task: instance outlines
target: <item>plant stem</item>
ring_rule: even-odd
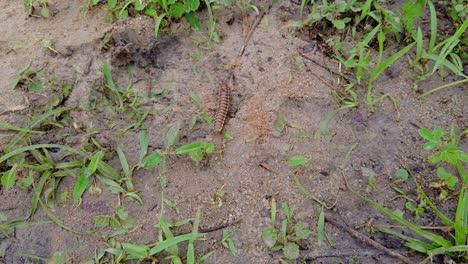
[[[456,86],[462,84],[466,82],[468,82],[468,78],[465,78],[465,79],[457,81],[440,86],[429,91],[417,97],[417,99],[421,99],[431,94],[440,90],[454,86]]]

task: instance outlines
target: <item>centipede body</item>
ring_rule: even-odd
[[[219,90],[218,101],[218,105],[214,120],[214,124],[213,131],[217,133],[220,133],[225,123],[227,115],[229,111],[230,101],[231,91],[229,86],[225,83],[224,83],[220,85]]]

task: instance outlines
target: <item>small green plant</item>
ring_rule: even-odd
[[[199,98],[195,93],[193,90],[189,90],[189,96],[198,108],[198,111],[196,112],[192,115],[192,119],[189,128],[190,130],[193,129],[198,120],[201,120],[205,122],[210,126],[213,126],[213,118],[209,115],[208,111],[209,110],[204,107]]]
[[[157,38],[161,26],[167,25],[171,19],[179,19],[184,16],[185,16],[192,25],[199,30],[201,30],[201,25],[199,21],[195,16],[193,12],[199,9],[200,5],[200,0],[173,1],[159,0],[149,0],[145,1],[139,0],[88,0],[84,5],[87,10],[101,3],[105,3],[104,7],[110,11],[112,15],[107,17],[107,22],[111,22],[115,19],[127,19],[130,15],[141,14],[155,19],[154,34]]]
[[[180,243],[184,242],[188,242],[186,253],[186,263],[191,264],[197,264],[202,263],[215,252],[210,252],[204,255],[197,260],[196,257],[194,245],[195,240],[202,238],[205,234],[198,232],[201,217],[199,210],[197,213],[194,220],[192,232],[188,234],[176,235],[173,233],[171,229],[176,227],[183,226],[191,222],[190,218],[173,223],[164,217],[164,207],[163,205],[161,211],[158,217],[158,223],[156,226],[158,229],[158,241],[150,244],[140,244],[120,242],[114,240],[111,246],[104,250],[104,254],[110,254],[112,263],[118,263],[122,261],[135,260],[141,261],[148,260],[158,262],[164,259],[169,260],[173,263],[182,263],[182,258],[180,252]],[[97,259],[101,259],[104,256],[103,254]],[[162,200],[160,204],[164,204]]]
[[[228,231],[227,229],[223,229],[222,239],[221,242],[224,247],[230,250],[231,253],[234,257],[236,254],[236,249],[234,243],[232,239],[233,233],[234,235],[233,231]]]
[[[282,207],[285,218],[281,223],[281,228],[279,229],[275,228],[277,213],[277,207],[275,198],[271,198],[271,225],[263,230],[262,237],[265,244],[274,252],[282,250],[284,258],[288,260],[299,259],[299,247],[297,243],[302,240],[305,240],[312,234],[307,223],[299,221],[297,222],[293,220],[293,213],[290,209],[287,201],[282,201]],[[280,260],[283,264],[288,262],[280,256]]]
[[[386,233],[397,236],[405,241],[404,245],[416,251],[426,254],[427,258],[422,263],[430,262],[435,255],[444,255],[460,259],[462,261],[468,260],[468,245],[467,241],[468,227],[468,188],[465,187],[468,182],[468,174],[465,169],[466,164],[468,161],[468,155],[458,148],[459,141],[468,133],[468,130],[464,130],[460,136],[456,137],[453,125],[449,134],[445,133],[441,128],[435,128],[431,130],[424,128],[419,131],[420,136],[425,139],[424,149],[436,151],[428,157],[428,161],[439,166],[437,173],[442,185],[446,186],[453,195],[458,195],[457,206],[454,217],[448,216],[438,209],[437,207],[424,191],[414,176],[412,177],[417,188],[418,194],[422,199],[417,207],[412,203],[406,203],[407,209],[414,212],[417,219],[424,210],[422,209],[428,206],[440,219],[446,226],[446,230],[450,230],[450,240],[434,231],[428,231],[404,219],[402,214],[394,212],[367,198],[353,191],[359,197],[365,200],[370,204],[396,222],[405,227],[418,236],[426,239],[424,240],[407,236],[388,228],[381,228],[380,230]],[[458,177],[450,174],[444,169],[440,169],[449,166],[457,171]],[[406,169],[409,173],[411,175],[410,171]]]
[[[276,119],[274,125],[275,130],[281,133],[285,132],[288,127],[291,128],[295,128],[299,129],[300,128],[300,124],[297,122],[290,122],[285,120],[284,116],[278,114]]]
[[[164,138],[165,149],[157,150],[148,155],[144,154],[140,155],[141,159],[139,166],[149,169],[158,167],[159,169],[161,186],[164,188],[167,186],[166,165],[166,157],[169,155],[189,155],[191,159],[195,162],[199,162],[209,155],[214,153],[214,146],[212,143],[196,142],[190,143],[177,148],[175,146],[178,141],[178,138],[180,130],[180,122],[176,122],[173,126],[169,128]]]
[[[115,213],[112,215],[99,215],[95,216],[95,226],[98,228],[104,228],[108,227],[117,228],[131,228],[133,225],[133,218],[126,212],[122,206],[120,206],[115,209]]]
[[[23,5],[26,13],[30,16],[34,15],[34,10],[36,9],[40,9],[40,13],[42,17],[47,18],[50,16],[48,0],[23,0]]]

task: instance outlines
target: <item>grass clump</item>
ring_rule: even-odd
[[[424,207],[429,207],[445,226],[438,229],[447,230],[447,235],[443,235],[432,229],[428,229],[416,225],[405,219],[401,211],[392,211],[375,202],[356,193],[355,194],[366,201],[391,219],[418,236],[418,238],[405,235],[392,229],[386,228],[380,228],[380,231],[399,237],[405,241],[404,245],[409,248],[427,255],[427,258],[422,262],[432,261],[433,257],[437,255],[444,255],[464,261],[468,260],[468,245],[467,241],[468,227],[468,188],[466,187],[468,182],[468,175],[465,169],[466,163],[468,163],[468,155],[457,147],[460,141],[468,132],[467,130],[463,131],[460,136],[455,136],[454,127],[451,130],[448,134],[440,128],[436,128],[432,130],[423,128],[418,132],[426,141],[423,149],[434,152],[428,158],[429,163],[437,165],[437,174],[438,180],[431,182],[429,186],[439,190],[439,198],[444,201],[450,197],[456,197],[456,209],[453,216],[446,215],[443,211],[439,209],[430,197],[426,193],[418,182],[415,176],[407,169],[405,169],[406,173],[399,171],[397,176],[401,179],[406,180],[408,174],[412,176],[415,184],[420,202],[418,206],[406,206],[409,210],[415,213],[417,220],[423,212],[424,214]],[[400,191],[399,197],[408,197]]]
[[[201,217],[199,210],[196,214],[195,219],[187,219],[175,222],[168,220],[164,215],[164,206],[158,216],[158,222],[156,226],[158,230],[158,241],[147,244],[141,244],[121,242],[112,237],[107,241],[107,248],[99,252],[94,259],[94,263],[102,263],[106,256],[110,257],[111,263],[119,263],[123,261],[139,260],[137,261],[150,260],[156,263],[163,260],[168,260],[172,263],[184,263],[196,264],[197,263],[202,263],[215,252],[210,252],[197,259],[194,246],[195,241],[204,237],[205,233],[198,233]],[[172,229],[189,224],[193,220],[192,233],[178,235],[174,234]],[[110,224],[108,223],[109,216],[102,216],[98,220],[106,225]],[[180,247],[183,242],[187,242],[185,254],[180,251]],[[164,197],[160,204],[164,205]]]
[[[277,213],[277,208],[276,199],[272,197],[271,204],[271,225],[263,230],[262,234],[262,238],[264,242],[273,252],[282,251],[283,255],[279,259],[280,263],[288,263],[287,260],[294,260],[299,258],[300,249],[298,244],[302,241],[307,239],[312,233],[307,223],[299,221],[297,222],[293,220],[293,213],[286,200],[282,202],[282,207],[285,219],[281,221],[281,228],[279,229],[275,228]]]
[[[454,34],[436,44],[438,38],[437,31],[437,19],[434,4],[430,1],[406,1],[400,10],[395,13],[374,0],[360,1],[324,1],[314,2],[308,7],[308,1],[304,0],[300,9],[309,8],[310,13],[307,19],[302,22],[293,23],[292,26],[302,28],[311,26],[317,31],[321,32],[325,43],[332,51],[333,55],[345,68],[353,71],[356,77],[355,81],[351,80],[344,91],[333,92],[339,103],[343,104],[342,109],[359,106],[356,87],[367,86],[365,102],[372,112],[383,99],[389,99],[398,111],[397,102],[389,93],[374,98],[374,84],[381,74],[393,64],[416,48],[414,58],[411,63],[417,70],[415,86],[417,88],[417,82],[428,78],[438,71],[443,76],[447,75],[446,71],[462,77],[467,78],[463,71],[463,65],[462,60],[467,46],[465,32],[468,26],[468,20],[463,16],[466,7],[456,1],[446,5],[451,7],[451,16],[454,22]],[[427,9],[429,9],[431,34],[429,40],[424,40],[420,23]],[[403,48],[390,52],[388,46],[392,39],[399,45],[407,43]],[[357,43],[351,46],[347,44],[346,38],[357,39]],[[457,82],[452,85],[436,88],[435,91],[459,84]],[[378,47],[377,52],[372,47]]]

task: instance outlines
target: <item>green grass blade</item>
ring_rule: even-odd
[[[422,31],[420,27],[419,26],[417,31],[416,38],[416,56],[414,62],[415,63],[419,62],[419,61],[421,58],[423,51],[423,40]]]
[[[276,200],[273,196],[271,199],[271,225],[274,227],[276,221],[277,209],[277,205]]]
[[[90,181],[89,176],[89,172],[88,168],[83,168],[81,173],[78,177],[72,193],[74,204],[77,205],[82,195],[88,186]]]
[[[199,98],[191,88],[189,91],[189,96],[192,100],[197,106],[201,111],[203,108],[203,104],[202,104],[200,99]]]
[[[120,181],[121,178],[119,173],[111,166],[107,163],[102,161],[98,165],[98,169],[97,167],[98,172],[102,174],[105,177],[112,180],[116,181]]]
[[[74,230],[70,227],[66,225],[52,213],[40,198],[38,200],[45,214],[57,225],[65,230],[70,231],[70,232],[82,235],[87,235],[95,233],[95,231],[94,230],[90,231],[84,231],[86,232]]]
[[[104,155],[102,151],[98,151],[100,152],[95,153],[91,159],[89,164],[88,167],[89,175],[91,175],[95,173],[99,164],[101,161]]]
[[[405,246],[418,252],[420,252],[426,254],[431,250],[432,250],[438,247],[433,245],[434,244],[429,244],[417,239],[412,238],[387,228],[379,228],[379,231],[392,235],[406,241],[404,244]]]
[[[426,194],[419,184],[416,178],[410,173],[410,175],[412,175],[413,180],[417,188],[418,193],[426,202],[429,206],[434,212],[447,226],[454,227],[454,222],[444,215],[435,205],[432,201]],[[411,171],[409,169],[405,167],[406,170],[410,172]]]
[[[428,1],[428,2],[430,13],[430,23],[431,33],[429,45],[429,53],[433,53],[434,49],[434,47],[437,37],[437,18],[436,11],[434,5],[431,0]]]
[[[162,14],[158,16],[155,23],[154,30],[154,34],[155,38],[159,38],[158,37],[160,26],[162,21],[166,15],[167,14]]]
[[[410,44],[396,53],[394,54],[381,64],[379,64],[373,72],[370,78],[369,83],[370,84],[372,84],[375,79],[387,68],[391,65],[397,60],[408,52],[416,43],[415,42]]]
[[[199,234],[189,234],[177,236],[163,241],[159,243],[150,250],[150,255],[154,255],[182,242],[190,240],[194,240],[202,237],[206,234],[201,233]]]
[[[147,154],[148,150],[148,143],[147,130],[145,129],[141,129],[140,132],[140,149],[139,162],[138,162],[141,167],[143,163],[143,160]]]
[[[200,264],[205,262],[207,258],[208,259],[211,256],[215,254],[215,252],[213,251],[210,252],[202,256],[196,263],[196,264]]]
[[[45,120],[51,116],[56,115],[60,115],[61,113],[72,109],[71,107],[61,107],[63,108],[58,108],[54,110],[50,111],[47,112],[35,119],[33,121],[29,127],[31,129],[32,129],[39,125]],[[6,153],[11,151],[11,149],[28,133],[25,133],[21,132],[16,135],[8,144],[5,148]]]
[[[31,219],[34,215],[37,209],[37,204],[45,184],[49,179],[51,175],[50,171],[46,170],[47,171],[44,171],[40,178],[37,186],[34,186],[33,184],[34,189],[34,192],[33,197],[31,202],[31,206],[29,214],[28,219]]]
[[[384,50],[385,35],[382,30],[380,30],[378,36],[378,42],[379,50],[377,62],[377,65],[380,65],[381,63],[382,58]]]
[[[67,151],[71,153],[76,154],[83,156],[87,156],[87,153],[83,151],[75,149],[65,145],[55,144],[38,144],[36,145],[32,145],[20,148],[10,152],[0,157],[0,163],[1,163],[10,158],[18,154],[28,151],[36,149],[45,148],[59,148]]]
[[[132,180],[132,171],[131,171],[125,155],[122,149],[118,146],[116,150],[118,154],[119,159],[121,164],[122,169],[125,175],[125,181],[127,186],[127,190],[131,192],[134,191],[134,188]]]
[[[195,258],[194,239],[190,240],[189,241],[187,251],[187,263],[190,264],[195,264]],[[201,217],[200,210],[198,210],[196,214],[193,226],[192,233],[193,234],[198,234],[198,231],[200,223]]]
[[[467,236],[468,232],[467,233],[468,221],[468,187],[467,189],[466,187],[461,190],[459,195],[457,209],[455,217],[455,223],[454,227],[455,231],[455,242],[456,246],[466,245],[465,244],[467,240]]]
[[[107,88],[111,90],[113,93],[118,94],[119,94],[119,90],[112,77],[112,75],[109,64],[108,64],[107,60],[103,59],[102,61],[103,65],[102,70],[104,77],[105,83]]]
[[[414,233],[429,240],[434,243],[440,246],[448,248],[452,246],[452,243],[441,236],[435,234],[422,229],[415,225],[405,220],[398,215],[386,208],[382,206],[374,201],[363,196],[357,193],[355,193],[358,197],[366,201],[371,205],[386,215],[391,219],[396,222],[410,229]]]
[[[2,128],[6,130],[11,130],[19,132],[27,133],[38,134],[43,134],[46,132],[40,131],[36,131],[25,128],[23,128],[11,125],[6,123],[0,122],[0,128]]]
[[[455,86],[457,86],[464,83],[468,82],[468,78],[466,78],[461,80],[449,83],[435,88],[430,90],[427,92],[417,97],[417,99],[421,99],[435,92],[448,88]]]
[[[304,188],[304,187],[301,183],[296,175],[293,176],[295,182],[298,187],[306,197],[316,202],[323,207],[327,209],[330,209],[334,206],[329,206],[324,202],[317,198]]]

